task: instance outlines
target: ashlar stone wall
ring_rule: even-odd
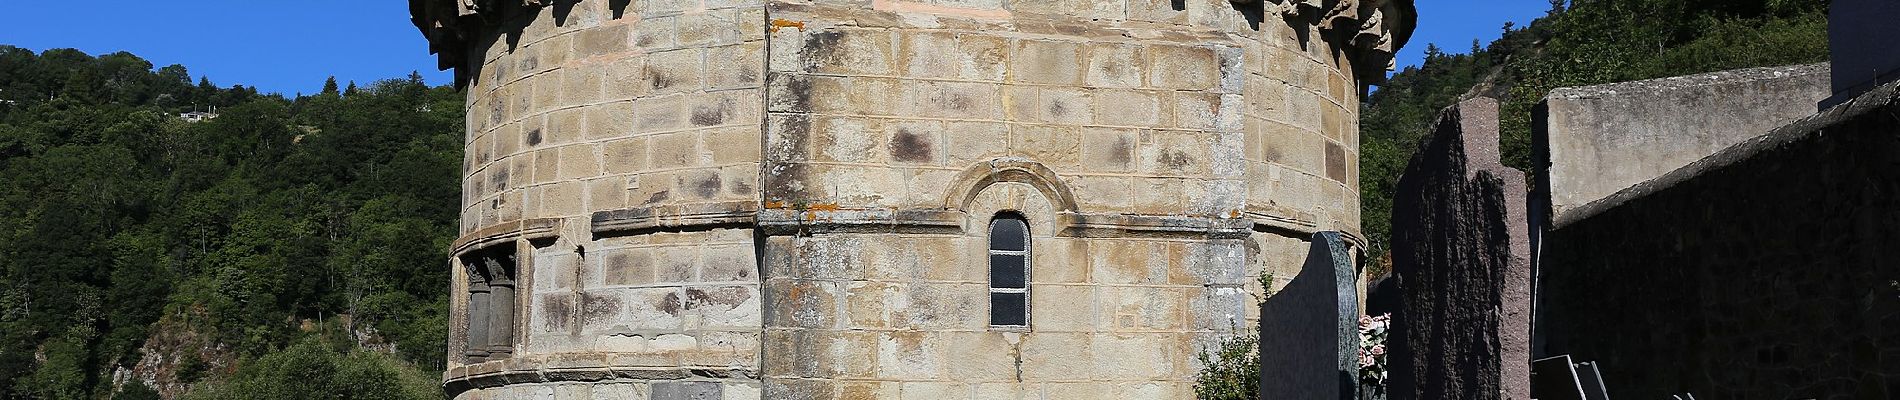
[[[1245,4],[1200,0],[1179,2],[773,2],[767,5],[770,20],[761,227],[765,233],[766,342],[764,378],[767,398],[988,398],[1110,396],[1121,398],[1191,397],[1197,350],[1252,324],[1260,287],[1248,284],[1270,267],[1291,278],[1306,253],[1305,237],[1322,228],[1358,235],[1355,108],[1360,87],[1350,56],[1320,39],[1328,33],[1300,18],[1252,20]],[[1000,212],[1022,213],[1032,232],[1028,328],[990,327],[984,227]]]
[[[451,358],[445,380],[451,394],[466,398],[545,397],[550,391],[617,390],[657,399],[686,383],[700,394],[739,398],[941,398],[1052,397],[1176,398],[1190,396],[1197,350],[1255,324],[1262,272],[1294,277],[1314,231],[1339,231],[1358,242],[1356,118],[1362,77],[1380,78],[1415,19],[1409,1],[1088,0],[1019,2],[989,1],[588,0],[572,2],[411,0],[417,24],[469,93],[462,236],[452,250],[458,255],[513,247],[511,354],[482,358]],[[1027,326],[991,326],[988,224],[1004,213],[1020,216],[1029,226]],[[450,353],[457,354],[493,314],[471,304],[468,266],[457,258]]]
[[[765,27],[763,2],[583,2],[478,10],[497,27],[474,42],[461,72],[467,77],[468,136],[460,252],[501,245],[520,247],[514,354],[508,359],[477,362],[452,357],[446,377],[452,393],[473,387],[461,397],[542,397],[532,393],[585,388],[531,382],[598,381],[619,383],[600,385],[663,397],[661,383],[690,378],[734,398],[757,397],[762,304],[751,214],[758,206]],[[458,309],[450,354],[460,354],[469,319]]]

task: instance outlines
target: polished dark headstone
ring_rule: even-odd
[[[1359,347],[1356,272],[1347,246],[1337,232],[1320,232],[1313,237],[1311,248],[1302,269],[1286,286],[1263,302],[1261,317],[1261,377],[1260,390],[1262,399],[1356,399],[1358,375],[1357,352]]]

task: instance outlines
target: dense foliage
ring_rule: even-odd
[[[1476,42],[1467,54],[1448,54],[1442,49],[1428,47],[1423,65],[1402,69],[1364,101],[1361,122],[1363,226],[1372,244],[1371,254],[1375,259],[1387,251],[1392,194],[1399,176],[1439,111],[1465,97],[1484,96],[1500,99],[1501,148],[1505,165],[1529,171],[1531,162],[1530,136],[1533,109],[1551,89],[1700,73],[1749,67],[1821,62],[1827,60],[1826,0],[1576,0],[1569,2],[1555,0],[1549,14],[1522,28],[1506,24],[1501,38],[1481,48]],[[1427,14],[1421,24],[1434,23]]]
[[[181,383],[203,380],[226,393],[287,393],[342,382],[429,383],[412,378],[440,368],[446,325],[445,249],[454,234],[462,142],[461,97],[450,88],[426,86],[417,75],[339,91],[332,81],[321,94],[288,98],[240,86],[220,89],[201,77],[195,85],[183,66],[159,67],[128,53],[93,56],[69,48],[36,52],[0,45],[0,229],[0,397],[68,398],[143,397],[154,389],[113,379],[135,368],[145,354],[163,354],[172,359],[164,375]],[[180,112],[217,110],[218,118],[192,123],[179,118]],[[272,370],[294,365],[309,369],[288,377]]]

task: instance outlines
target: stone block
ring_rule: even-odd
[[[993,100],[1000,97],[1001,85],[981,82],[927,81],[903,81],[896,86],[902,93],[881,92],[853,105],[871,106],[866,108],[877,110],[871,107],[888,106],[894,99],[900,102],[894,107],[898,115],[957,119],[1002,120],[1005,114],[1001,103]]]
[[[1038,110],[1041,116],[1036,120],[1043,122],[1076,125],[1086,125],[1094,122],[1093,107],[1089,90],[1076,88],[1048,87],[1040,91]]]
[[[755,126],[736,126],[706,131],[705,139],[712,154],[712,159],[715,164],[720,165],[749,162],[755,163],[761,160],[762,149],[761,145],[760,130]]]
[[[642,285],[656,282],[654,264],[650,250],[643,248],[606,249],[602,263],[604,285],[614,286]]]
[[[1134,165],[1134,158],[1140,143],[1139,131],[1134,129],[1084,127],[1080,131],[1081,141],[1080,158],[1083,165],[1093,172],[1129,172]]]
[[[712,45],[736,43],[740,38],[740,26],[757,22],[755,21],[739,21],[735,19],[736,13],[729,11],[708,11],[680,15],[677,20],[675,35],[678,45],[684,47],[708,47]]]
[[[813,136],[809,139],[814,147],[813,161],[824,162],[857,163],[878,163],[883,161],[886,152],[881,150],[886,149],[884,128],[879,120],[861,118],[839,117],[817,118],[812,125]]]
[[[684,289],[685,297],[684,305],[687,313],[698,317],[700,327],[704,329],[755,329],[762,325],[761,308],[762,301],[758,287],[754,285],[729,285],[727,286],[689,286]]]
[[[1018,40],[1012,44],[1009,59],[1010,66],[1007,79],[1012,82],[1064,85],[1079,85],[1082,81],[1082,70],[1074,67],[1082,64],[1082,45],[1071,42],[1044,40]]]
[[[585,208],[592,211],[620,209],[626,207],[628,191],[625,186],[623,177],[607,177],[586,181],[588,202]]]
[[[1075,285],[1043,284],[1039,283],[1031,285],[1030,304],[1031,320],[1038,332],[1094,332],[1102,330],[1100,306],[1100,299],[1097,295],[1098,288],[1093,286]]]
[[[932,340],[946,344],[945,370],[948,375],[961,382],[1003,382],[1015,380],[1015,357],[1012,344],[1001,333],[977,331],[975,332],[945,332],[936,334]]]
[[[631,135],[635,126],[636,116],[634,110],[634,103],[629,101],[618,101],[586,107],[586,127],[582,136],[589,140],[594,140],[625,137]]]
[[[1169,119],[1175,128],[1191,130],[1213,130],[1220,128],[1223,100],[1220,94],[1208,92],[1171,92],[1167,99],[1171,114]]]
[[[542,192],[538,203],[540,207],[539,216],[545,217],[568,216],[578,215],[583,212],[584,190],[582,182],[574,181],[567,181],[542,186]]]
[[[719,383],[715,382],[681,381],[663,381],[651,383],[652,395],[651,400],[716,400],[723,399],[723,389]]]
[[[678,179],[674,185],[677,190],[673,193],[676,199],[695,201],[700,202],[717,199],[723,191],[725,183],[718,169],[706,168],[695,168],[676,172],[674,176]]]
[[[759,278],[753,248],[749,244],[733,245],[718,245],[702,244],[701,256],[704,261],[699,274],[699,282],[757,282]]]
[[[708,49],[706,70],[704,74],[706,86],[711,89],[758,87],[761,83],[763,74],[762,67],[764,52],[764,41],[747,41],[735,45],[723,46]]]
[[[1012,129],[1010,148],[1012,155],[1027,158],[1052,167],[1070,166],[1077,163],[1081,144],[1078,129],[1073,127],[1056,125],[1014,125]]]
[[[1217,57],[1212,48],[1158,45],[1148,47],[1145,52],[1149,57],[1150,72],[1149,83],[1151,87],[1180,90],[1209,90],[1217,88],[1221,79]]]
[[[645,75],[646,63],[646,57],[642,56],[628,55],[601,62],[597,69],[603,71],[605,75],[602,85],[602,98],[609,101],[629,100],[645,96],[650,92],[652,86]]]
[[[942,132],[942,123],[937,121],[894,121],[881,126],[888,136],[884,140],[890,160],[896,164],[931,165],[945,159],[945,138]]]
[[[1138,151],[1137,170],[1151,175],[1203,177],[1210,174],[1212,166],[1207,153],[1213,146],[1205,141],[1209,136],[1203,133],[1179,131],[1144,131],[1141,137],[1142,145]]]
[[[702,80],[705,65],[704,50],[692,48],[671,50],[647,54],[646,67],[642,76],[645,78],[649,94],[656,95],[698,90],[704,87]]]
[[[1097,90],[1093,96],[1096,120],[1097,124],[1134,127],[1152,127],[1160,125],[1162,119],[1160,102],[1156,92],[1127,90]]]
[[[604,65],[593,63],[563,67],[564,72],[562,76],[560,100],[564,105],[573,105],[588,104],[601,101],[605,76],[602,72]]]
[[[1049,332],[1023,336],[1019,346],[1021,354],[1021,369],[1022,379],[1026,381],[1051,381],[1064,380],[1071,381],[1091,379],[1096,363],[1092,349],[1091,333],[1071,333]]]
[[[556,179],[564,180],[591,177],[601,174],[595,146],[583,144],[560,147],[556,149],[558,156]]]
[[[546,121],[546,129],[542,131],[542,139],[540,144],[544,146],[555,146],[574,143],[581,139],[584,131],[587,127],[585,123],[586,111],[579,108],[569,108],[550,112]]]
[[[622,174],[638,172],[646,169],[648,160],[647,145],[648,138],[643,137],[631,137],[608,141],[601,144],[602,169],[606,172],[612,174]]]
[[[1047,237],[1033,238],[1032,248],[1033,262],[1031,270],[1031,283],[1081,283],[1088,282],[1090,278],[1089,265],[1090,260],[1087,241],[1078,239]]]
[[[1007,155],[1009,142],[1009,126],[1001,123],[969,121],[953,121],[944,123],[948,144],[949,166],[961,167]]]
[[[651,135],[647,143],[650,147],[650,158],[649,165],[653,168],[677,168],[697,165],[699,160],[698,143],[698,134],[694,132],[676,132]]]
[[[894,31],[878,30],[830,30],[814,33],[807,36],[799,54],[804,71],[823,74],[889,76],[895,75],[897,71],[894,37],[898,35]]]
[[[1144,46],[1130,43],[1103,43],[1090,45],[1088,49],[1088,60],[1086,78],[1087,85],[1094,87],[1131,89],[1144,86],[1148,65],[1145,61]]]

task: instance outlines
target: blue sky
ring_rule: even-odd
[[[7,0],[0,14],[0,43],[38,50],[69,47],[97,55],[123,50],[132,52],[160,66],[183,63],[195,77],[207,76],[220,86],[241,84],[283,94],[312,93],[320,89],[325,77],[336,76],[340,82],[366,83],[419,71],[432,84],[448,83],[452,75],[435,70],[435,58],[427,53],[426,43],[408,20],[407,0],[69,0],[57,1]],[[1547,0],[1417,0],[1422,22],[1413,39],[1399,57],[1400,66],[1418,64],[1428,42],[1455,53],[1467,51],[1474,38],[1488,42],[1498,36],[1504,21],[1526,24],[1549,9]]]

